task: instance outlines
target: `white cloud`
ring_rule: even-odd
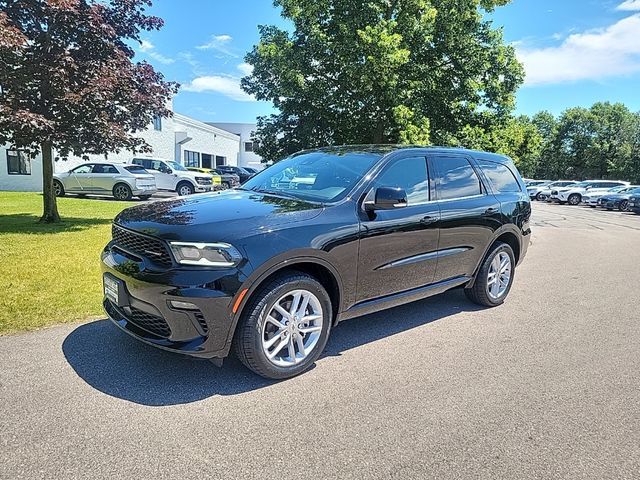
[[[640,0],[627,0],[622,3],[616,7],[616,10],[625,11],[640,11]]]
[[[226,56],[235,58],[239,58],[239,55],[234,52],[227,46],[233,39],[230,35],[224,34],[220,35],[215,35],[206,43],[195,48],[202,50],[214,50],[219,52]]]
[[[240,82],[240,78],[228,75],[211,75],[194,78],[189,84],[182,87],[183,90],[194,92],[214,92],[219,93],[237,101],[250,102],[256,100],[253,96],[248,94],[241,89]]]
[[[165,56],[155,51],[151,51],[150,53],[149,51],[149,56],[159,62],[165,64],[171,64],[175,62],[175,59],[168,57]]]
[[[157,52],[154,45],[150,41],[142,39],[140,43],[139,51],[146,54],[149,57],[163,64],[171,64],[176,61],[172,58],[168,57]]]
[[[640,72],[640,14],[634,14],[619,21],[609,27],[569,35],[559,46],[542,48],[516,47],[518,57],[524,64],[527,75],[525,85],[552,84],[625,75]],[[639,4],[640,0],[633,0]]]
[[[238,70],[245,76],[251,75],[253,71],[254,67],[251,65],[247,63],[242,63],[238,65],[237,66]]]
[[[141,40],[140,51],[145,52],[154,49],[154,46],[150,41],[146,40],[142,39],[144,40]]]

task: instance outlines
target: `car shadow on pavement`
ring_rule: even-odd
[[[64,339],[62,350],[69,364],[80,377],[94,388],[108,395],[148,406],[167,406],[194,402],[216,395],[234,395],[254,390],[277,383],[260,377],[247,370],[233,355],[226,359],[221,369],[209,361],[166,352],[139,342],[120,330],[108,320],[99,320],[79,326]],[[451,316],[462,311],[470,311],[480,308],[467,301],[460,289],[436,297],[343,322],[336,327],[321,358],[329,356],[338,356],[344,351]]]

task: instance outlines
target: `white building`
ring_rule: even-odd
[[[253,132],[256,130],[257,126],[255,123],[236,123],[214,122],[207,122],[208,124],[219,128],[237,135],[240,137],[240,149],[238,155],[238,166],[244,167],[245,166],[252,167],[261,170],[265,166],[262,162],[262,158],[254,152],[254,143],[252,139]]]
[[[174,112],[173,118],[156,119],[148,129],[138,134],[153,148],[152,154],[135,154],[139,159],[144,157],[178,161],[186,166],[195,166],[209,168],[224,164],[237,165],[240,151],[240,136],[219,128]],[[0,190],[29,191],[42,191],[42,160],[40,155],[31,158],[4,145],[0,150]],[[91,161],[108,161],[116,163],[129,163],[134,155],[129,150],[106,155],[89,155]],[[72,156],[67,160],[55,159],[54,172],[65,172],[84,162],[83,158]]]

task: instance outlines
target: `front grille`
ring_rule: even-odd
[[[164,318],[142,311],[131,306],[131,314],[128,320],[140,327],[155,335],[162,337],[167,338],[171,335],[171,331],[167,323]]]
[[[211,185],[212,183],[212,178],[204,177],[197,177],[196,180],[198,184],[203,185]]]
[[[130,252],[141,256],[147,258],[160,265],[168,267],[173,264],[171,256],[164,242],[158,239],[139,234],[135,232],[127,230],[113,223],[112,228],[112,237],[115,244]]]
[[[119,309],[109,300],[104,300],[104,306],[106,311],[113,319],[123,318],[132,324],[156,336],[166,338],[170,337],[171,331],[169,326],[164,318],[143,311],[133,307],[130,307],[131,314],[127,315],[123,310]]]

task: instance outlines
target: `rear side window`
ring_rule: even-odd
[[[521,190],[519,183],[511,170],[505,165],[495,162],[484,160],[477,160],[478,165],[480,166],[496,192],[503,193],[516,192],[520,192]]]
[[[429,201],[429,188],[426,157],[413,157],[398,160],[394,162],[379,175],[374,184],[375,187],[393,187],[405,189],[407,196],[407,205],[415,205]]]
[[[102,164],[98,164],[93,167],[93,169],[92,173],[99,174],[115,174],[119,173],[117,169],[114,166],[110,165]]]
[[[463,157],[453,156],[440,156],[432,158],[437,174],[436,179],[438,200],[444,200],[468,197],[482,194],[482,185],[480,179],[467,159]]]

